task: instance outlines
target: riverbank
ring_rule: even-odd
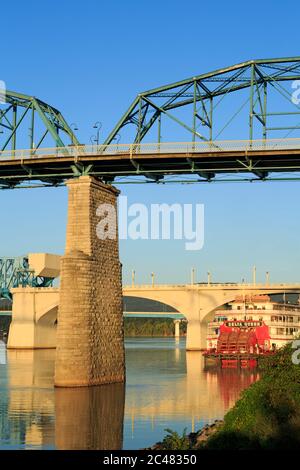
[[[124,318],[124,332],[126,337],[174,337],[174,320],[170,318]],[[181,336],[186,336],[186,323],[181,321],[180,326],[180,332]]]
[[[177,443],[187,449],[229,450],[238,449],[252,450],[257,449],[299,449],[300,443],[300,366],[295,363],[300,355],[288,345],[274,355],[264,360],[262,366],[262,375],[261,379],[242,392],[241,396],[232,409],[227,412],[223,422],[216,422],[212,425],[204,428],[197,433],[179,436],[169,432],[161,443],[158,443],[160,449],[176,449],[171,446]]]
[[[216,420],[211,424],[206,425],[198,431],[186,435],[185,430],[181,436],[178,433],[171,430],[166,430],[167,434],[162,442],[157,443],[147,450],[176,450],[201,449],[206,442],[224,426],[224,420]]]

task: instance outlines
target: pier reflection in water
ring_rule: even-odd
[[[176,340],[172,338],[140,338],[126,340],[126,353],[127,375],[125,415],[124,410],[125,393],[123,384],[117,384],[91,388],[57,389],[53,388],[54,361],[55,350],[19,351],[2,351],[0,366],[0,448],[114,449],[127,448],[135,449],[151,445],[164,437],[166,427],[182,432],[185,427],[190,431],[223,416],[227,409],[233,405],[242,390],[258,378],[256,371],[218,370],[205,370],[201,353],[197,352],[186,352],[184,339]]]
[[[18,351],[8,350],[6,359],[7,361],[7,372],[6,376],[7,398],[6,409],[1,410],[1,414],[5,411],[7,420],[6,425],[8,432],[4,445],[16,448],[30,448],[34,447],[43,448],[52,448],[54,440],[54,397],[53,388],[54,356],[55,352],[53,350],[25,351]],[[3,379],[1,376],[1,384],[3,389]]]
[[[7,384],[8,392],[7,421],[10,433],[7,444],[12,446],[30,448],[34,447],[43,448],[70,449],[122,449],[123,420],[124,414],[125,388],[123,384],[116,384],[97,387],[54,389],[53,384],[55,350],[13,351],[7,350]]]
[[[55,440],[57,449],[91,449],[114,450],[122,448],[123,434],[123,426],[125,389],[124,384],[114,384],[102,386],[88,387],[73,389],[56,389],[55,394],[55,411],[56,425]]]

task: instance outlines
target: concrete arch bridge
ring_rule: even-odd
[[[196,284],[174,285],[147,285],[123,286],[123,296],[147,299],[157,301],[176,309],[180,317],[184,316],[187,320],[187,337],[186,346],[187,350],[200,350],[206,346],[207,323],[213,319],[215,309],[235,299],[237,295],[292,293],[300,293],[300,284],[225,284]],[[8,348],[24,349],[45,348],[56,348],[56,328],[59,303],[59,288],[34,288],[29,287],[12,289],[13,299],[12,321],[8,341]],[[168,312],[158,312],[160,316],[175,317],[174,311]]]

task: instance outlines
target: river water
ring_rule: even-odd
[[[126,343],[126,360],[127,376],[126,387],[120,384],[97,387],[73,389],[55,389],[53,385],[54,363],[55,352],[51,350],[23,351],[6,351],[4,343],[0,342],[0,449],[134,449],[150,446],[164,437],[166,427],[182,432],[185,427],[189,432],[217,419],[221,419],[228,408],[234,404],[243,388],[248,386],[257,379],[257,373],[253,371],[221,370],[205,370],[201,352],[185,352],[185,339],[165,338],[127,338]]]

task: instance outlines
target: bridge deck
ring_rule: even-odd
[[[83,174],[87,174],[102,177],[108,180],[121,176],[143,175],[154,179],[169,175],[191,174],[198,175],[203,179],[212,179],[215,175],[225,173],[229,174],[248,173],[259,179],[265,179],[269,172],[293,172],[300,171],[300,139],[256,141],[209,142],[158,144],[147,144],[96,146],[76,146],[60,148],[28,150],[19,150],[12,152],[5,151],[0,154],[0,183],[13,185],[26,180],[38,180],[58,183],[66,179]]]

